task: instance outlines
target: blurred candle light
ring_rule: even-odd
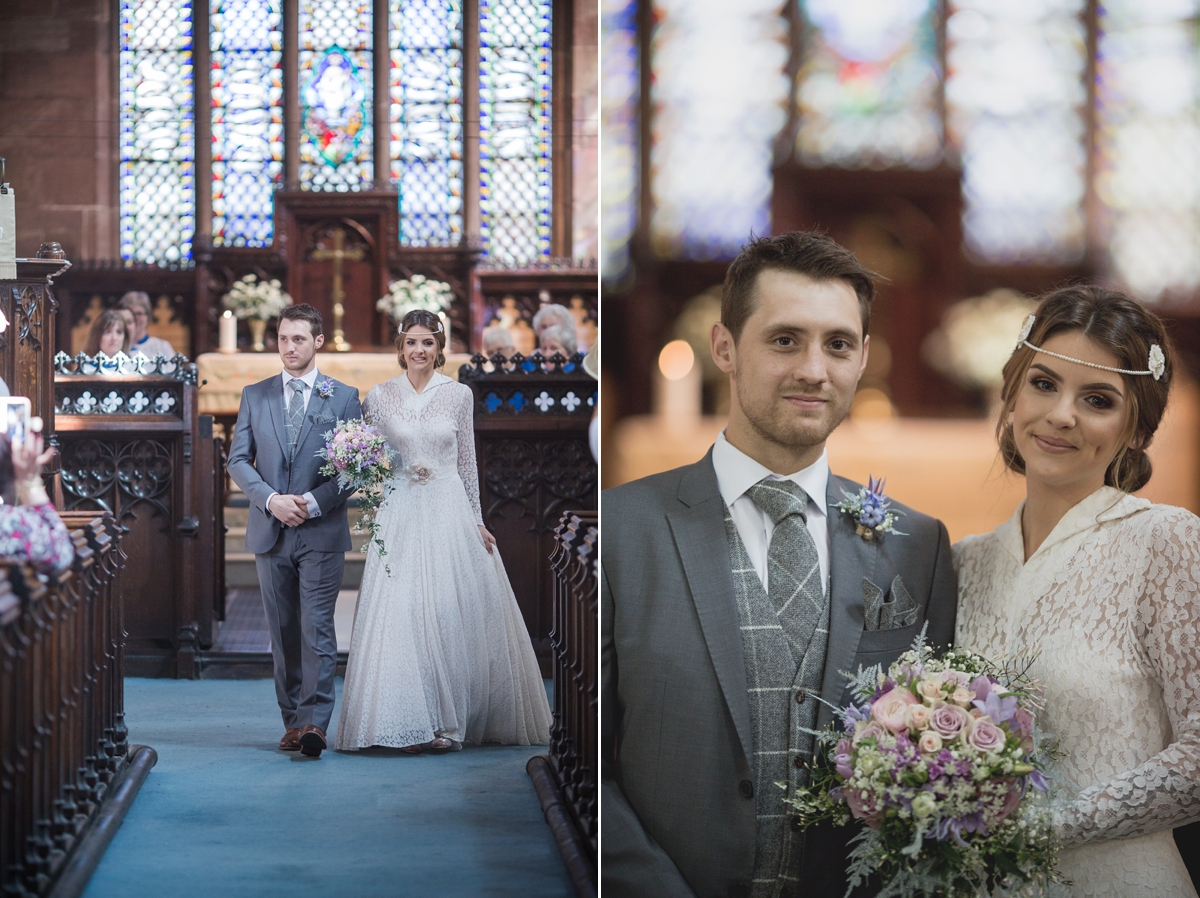
[[[237,320],[230,311],[226,310],[220,318],[219,351],[223,353],[237,353]]]
[[[701,412],[701,372],[691,347],[685,340],[675,340],[665,345],[660,353],[658,362],[659,372],[655,380],[655,411],[658,416],[674,419],[694,419],[699,417]]]

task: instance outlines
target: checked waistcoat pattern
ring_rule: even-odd
[[[304,383],[298,378],[289,382],[293,392],[289,402],[285,426],[289,450],[289,458],[293,458],[302,424],[304,411]]]
[[[746,667],[752,735],[756,822],[756,852],[751,895],[755,898],[776,898],[785,887],[796,886],[803,842],[790,825],[791,812],[782,799],[807,783],[807,771],[795,761],[810,762],[815,744],[811,731],[815,726],[828,637],[830,611],[814,543],[806,525],[807,494],[791,481],[764,480],[746,492],[775,522],[768,553],[768,590],[763,588],[727,507],[725,511],[725,525],[733,563],[733,580]],[[788,784],[787,792],[777,786],[780,781]]]

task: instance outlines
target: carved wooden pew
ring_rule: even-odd
[[[118,546],[120,530],[111,515],[63,514],[76,549],[73,565],[56,578],[37,574],[30,565],[0,560],[0,820],[0,887],[5,896],[46,895],[76,856],[79,841],[97,816],[127,764],[128,744],[124,720],[122,655],[123,633],[120,602],[112,586],[124,559]]]
[[[198,650],[212,644],[214,622],[224,617],[223,449],[221,439],[213,435],[212,416],[197,413],[196,368],[179,355],[163,363],[60,355],[55,357],[56,434],[60,447],[60,481],[65,509],[111,512],[126,533],[122,548],[130,561],[118,578],[129,635],[129,674],[137,676],[196,677]]]
[[[555,546],[555,529],[564,510],[597,508],[597,467],[590,454],[587,431],[596,400],[596,382],[582,370],[582,357],[545,359],[537,352],[527,358],[517,353],[510,360],[498,355],[489,360],[478,354],[459,369],[458,380],[470,386],[475,394],[474,424],[484,525],[494,534],[545,677],[551,672],[550,634],[553,617],[553,585],[548,560]]]
[[[532,758],[527,767],[577,893],[582,896],[595,895],[598,827],[597,786],[598,762],[597,752],[598,676],[597,653],[599,534],[596,512],[565,512],[555,533],[555,549],[549,561],[554,575],[554,624],[551,638],[554,656],[554,706],[549,755]]]

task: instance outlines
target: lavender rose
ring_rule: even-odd
[[[988,716],[982,716],[975,720],[966,738],[967,743],[981,752],[992,752],[997,751],[1005,745],[1006,735]]]
[[[967,726],[969,715],[963,708],[956,705],[945,704],[939,707],[933,712],[930,725],[944,740],[948,741],[954,738]]]

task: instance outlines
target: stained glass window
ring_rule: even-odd
[[[1096,194],[1101,210],[1100,232],[1108,245],[1115,274],[1132,290],[1147,300],[1159,299],[1163,293],[1193,288],[1200,284],[1200,125],[1197,103],[1197,16],[1195,3],[1171,0],[1109,0],[1099,9]]]
[[[463,235],[462,16],[461,0],[389,0],[390,96],[390,173],[400,195],[400,243],[413,246],[457,244]]]
[[[721,0],[655,0],[653,12],[656,25],[650,41],[654,70],[650,101],[652,109],[651,180],[653,207],[650,225],[651,246],[658,255],[694,258],[732,258],[751,235],[768,232],[773,140],[784,123],[788,89],[784,68],[787,60],[787,35],[778,0],[743,0],[737,4]]]
[[[543,261],[550,256],[552,187],[551,182],[551,0],[479,0],[480,70],[480,188],[481,240],[486,255],[493,261],[513,265]]]
[[[186,0],[122,0],[120,7],[120,160],[121,254],[123,259],[154,263],[178,263],[190,259],[195,228],[194,123],[191,4]]]
[[[946,97],[948,128],[962,158],[965,248],[977,259],[994,262],[1069,262],[1081,258],[1086,238],[1083,204],[1086,182],[1086,36],[1081,17],[1086,0],[1046,0],[1036,3],[997,3],[992,0],[952,0],[947,26],[947,66]]]
[[[212,232],[214,245],[263,247],[271,244],[273,237],[273,190],[281,184],[283,168],[281,38],[281,0],[212,0],[210,15],[212,122]]]
[[[803,0],[802,66],[797,78],[796,101],[801,122],[796,141],[800,158],[809,163],[859,167],[897,165],[921,168],[933,165],[941,158],[942,140],[937,25],[940,4],[930,0]]]
[[[372,6],[370,0],[301,0],[299,10],[299,83],[301,114],[300,179],[302,188],[318,190],[358,190],[373,181],[372,114]]]
[[[636,225],[638,209],[638,114],[639,84],[636,0],[601,0],[601,118],[604,141],[601,178],[602,276],[611,282],[624,276],[629,266],[629,243]]]

